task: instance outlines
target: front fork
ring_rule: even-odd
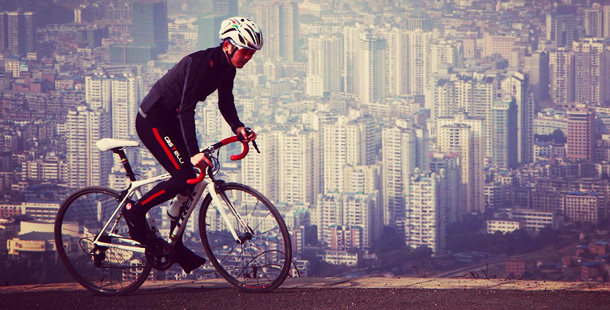
[[[229,200],[224,193],[219,195],[216,191],[215,186],[210,186],[208,189],[215,207],[221,215],[221,216],[235,240],[239,244],[243,244],[247,240],[251,239],[253,235],[253,231],[243,220],[241,216],[237,211]],[[238,223],[243,227],[246,232],[245,236],[239,237],[237,234],[231,222],[228,217],[224,207],[221,203],[219,196],[222,196],[222,200],[225,202],[226,206],[236,218]]]

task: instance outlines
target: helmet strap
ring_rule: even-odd
[[[228,40],[229,44],[231,44],[233,46],[233,50],[230,54],[223,50],[228,60],[229,64],[232,68],[234,67],[231,60],[235,53],[237,52],[238,48]]]

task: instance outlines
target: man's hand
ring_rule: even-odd
[[[205,173],[206,171],[207,166],[211,166],[212,165],[210,161],[204,154],[205,153],[198,153],[191,157],[191,163],[196,167],[202,170],[202,173]]]
[[[255,140],[257,136],[255,132],[249,128],[243,127],[239,127],[236,129],[236,133],[244,138],[244,141],[248,142],[253,141]]]

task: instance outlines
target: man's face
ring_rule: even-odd
[[[252,58],[256,51],[244,48],[240,49],[238,49],[236,53],[233,56],[231,60],[232,63],[235,68],[243,68],[244,65]],[[236,49],[236,47],[232,46],[233,49]]]

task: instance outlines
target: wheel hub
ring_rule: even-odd
[[[247,241],[250,240],[252,240],[253,236],[250,232],[246,232],[244,235],[240,236],[238,241],[235,242],[239,244],[243,244]]]

